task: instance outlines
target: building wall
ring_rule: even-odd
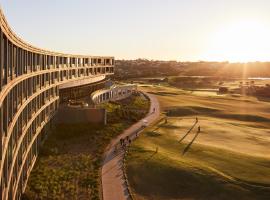
[[[1,154],[0,171],[0,199],[20,199],[21,194],[25,189],[28,177],[36,160],[46,124],[48,124],[55,114],[59,103],[59,85],[76,80],[81,80],[87,77],[93,77],[103,75],[111,75],[114,71],[114,57],[84,56],[58,53],[40,49],[32,46],[24,42],[14,34],[8,25],[0,9],[0,136],[1,140],[0,145]]]
[[[84,123],[102,124],[105,125],[106,123],[106,110],[101,108],[76,107],[73,107],[66,106],[59,108],[59,111],[57,112],[56,119],[56,123],[67,123],[69,124]]]
[[[94,83],[77,86],[71,87],[60,88],[59,93],[60,99],[60,103],[68,102],[68,100],[77,100],[82,99],[88,97],[90,97],[91,93],[97,90],[99,90],[105,87],[105,86],[108,81],[109,80],[105,79]]]

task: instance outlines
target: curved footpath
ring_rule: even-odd
[[[119,144],[120,139],[128,136],[132,139],[134,139],[135,133],[140,130],[143,124],[143,120],[147,120],[149,124],[153,122],[158,118],[160,114],[160,110],[158,101],[155,96],[151,94],[145,93],[149,98],[151,103],[150,107],[149,112],[146,117],[137,122],[127,129],[121,134],[116,138],[112,140],[106,151],[102,168],[102,182],[103,196],[103,200],[125,200],[130,199],[128,192],[127,186],[124,179],[123,168],[123,161],[124,151],[118,151],[116,154],[114,151],[116,144]],[[155,109],[155,112],[152,111]]]

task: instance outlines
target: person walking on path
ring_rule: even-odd
[[[200,133],[201,129],[199,125],[198,128],[198,133]]]
[[[198,117],[196,117],[196,123],[198,123]]]
[[[155,113],[155,108],[153,108],[153,113]]]

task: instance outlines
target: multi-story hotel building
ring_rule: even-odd
[[[18,38],[10,28],[1,10],[0,12],[0,133],[1,139],[0,148],[1,152],[0,169],[0,185],[1,199],[20,199],[21,195],[25,189],[28,178],[38,155],[40,145],[48,127],[50,120],[54,116],[59,104],[59,87],[67,88],[78,87],[78,83],[88,85],[100,81],[108,75],[113,74],[114,70],[114,57],[81,56],[65,54],[53,52],[37,48],[30,45]],[[68,85],[65,87],[61,86],[64,84]],[[77,83],[72,82],[77,80]]]

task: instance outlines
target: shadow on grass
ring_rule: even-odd
[[[146,158],[144,162],[143,163],[143,164],[147,164],[157,153],[158,152],[154,152],[147,158]]]
[[[246,114],[233,114],[227,113],[223,110],[216,109],[207,107],[191,106],[187,106],[183,107],[171,107],[166,109],[166,114],[167,116],[178,117],[188,116],[195,115],[205,115],[217,118],[228,119],[232,119],[240,121],[251,122],[270,122],[270,119],[267,117],[262,116],[258,115]]]
[[[146,135],[152,137],[161,136],[161,134],[157,132],[158,129],[164,126],[165,122],[162,122],[164,123],[160,124],[165,118],[162,118],[155,124],[157,124],[155,128],[151,131],[146,132]]]
[[[171,96],[180,95],[178,93],[170,92],[148,92],[148,93],[161,96]]]
[[[181,127],[174,125],[167,123],[168,124],[165,123],[161,125],[160,126],[160,127],[168,129],[176,129]]]
[[[160,125],[159,125],[151,132],[156,132],[160,127]]]
[[[173,117],[182,116],[194,115],[203,114],[213,114],[217,112],[220,112],[220,110],[208,107],[192,106],[186,106],[182,107],[176,106],[172,106],[174,107],[170,107],[165,110],[167,112],[167,116],[175,116]]]
[[[233,119],[241,121],[250,122],[270,122],[270,119],[268,118],[257,115],[241,114],[230,114],[216,113],[211,116],[225,119]]]
[[[270,102],[270,98],[268,97],[269,98],[265,97],[259,97],[258,95],[257,100],[266,102]]]
[[[158,132],[152,131],[150,133],[150,131],[145,134],[149,137],[157,137],[162,135]]]
[[[180,142],[182,142],[193,129],[197,123],[196,121],[193,125],[187,132],[179,141]]]
[[[191,146],[198,136],[200,132],[198,131],[192,140],[185,148],[183,151],[182,155],[183,155],[189,150]]]
[[[161,127],[162,127],[163,124],[159,124],[160,122],[164,120],[164,118],[160,119],[157,123],[157,126],[156,127],[152,132],[158,131],[157,130]]]

